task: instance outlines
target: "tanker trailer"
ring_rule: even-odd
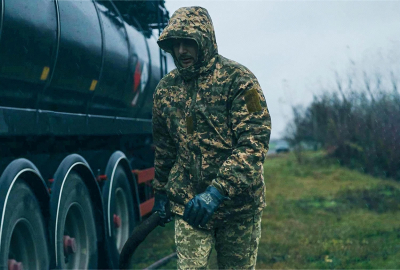
[[[78,1],[48,0],[0,0],[0,257],[0,269],[101,269],[118,267],[119,254],[130,232],[152,206],[152,191],[147,182],[154,177],[151,118],[152,96],[157,83],[168,70],[166,56],[159,50],[153,32],[161,31],[168,19],[168,13],[164,6],[164,1],[108,1],[82,0]]]

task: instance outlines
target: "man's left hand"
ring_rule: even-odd
[[[152,213],[157,212],[159,213],[160,218],[159,225],[165,228],[165,224],[170,222],[172,221],[172,217],[170,209],[170,203],[168,198],[165,192],[156,192],[155,195],[155,201],[153,206]]]
[[[191,225],[191,226],[196,227],[200,226],[205,227],[208,222],[211,218],[215,211],[221,203],[225,198],[215,187],[209,186],[206,191],[202,193],[197,195],[186,204],[183,219]]]

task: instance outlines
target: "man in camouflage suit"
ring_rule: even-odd
[[[262,90],[255,76],[245,67],[218,54],[216,40],[211,19],[206,9],[198,7],[179,8],[173,15],[159,38],[158,43],[161,48],[173,56],[177,69],[173,70],[162,79],[157,87],[154,95],[153,118],[153,133],[155,146],[155,177],[153,185],[156,194],[153,211],[158,211],[162,217],[161,226],[170,220],[166,210],[168,206],[175,215],[175,240],[177,248],[179,269],[202,269],[206,268],[211,249],[215,244],[219,269],[251,269],[255,268],[259,240],[261,235],[261,214],[265,204],[265,189],[263,175],[263,164],[268,148],[271,126],[270,117]]]

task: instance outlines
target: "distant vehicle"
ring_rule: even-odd
[[[277,143],[275,150],[276,153],[288,153],[290,151],[288,143],[285,141],[281,141]]]

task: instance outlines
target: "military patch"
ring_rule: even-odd
[[[191,116],[187,116],[186,119],[187,134],[193,134],[194,130],[194,126],[193,117]]]
[[[247,109],[249,112],[250,113],[256,112],[262,110],[261,104],[260,102],[260,98],[256,89],[254,88],[245,93],[245,100]]]

